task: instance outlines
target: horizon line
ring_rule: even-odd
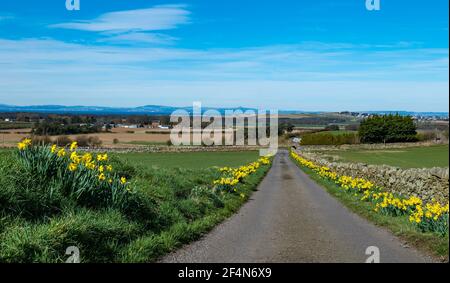
[[[271,107],[267,108],[256,107],[242,106],[214,106],[202,105],[201,108],[226,109],[234,109],[238,108],[253,109],[264,109],[268,110],[272,109],[277,110],[283,112],[302,112],[306,113],[310,112],[323,113],[329,113],[352,112],[366,113],[375,112],[399,112],[422,113],[432,113],[449,114],[449,111],[440,111],[406,110],[398,110],[400,109],[392,110],[385,109],[381,110],[319,110],[311,110],[291,109],[275,108]],[[160,107],[181,108],[191,108],[195,106],[177,106],[169,105],[153,104],[149,104],[134,106],[113,106],[91,105],[75,105],[53,104],[32,104],[24,105],[6,104],[0,103],[0,106],[25,108],[28,107],[60,107],[73,108],[77,107],[96,108],[123,109],[135,109],[150,106]]]

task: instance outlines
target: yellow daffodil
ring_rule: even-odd
[[[32,143],[32,140],[27,138],[25,139],[17,145],[18,149],[22,151],[23,150],[27,149]]]
[[[64,157],[66,154],[66,152],[64,148],[63,148],[59,150],[57,154],[58,157]]]
[[[74,163],[70,163],[69,168],[70,172],[71,170],[72,172],[77,170],[78,166],[78,165]]]
[[[72,144],[70,146],[70,150],[71,152],[75,151],[78,147],[78,146],[77,142],[72,142]]]
[[[101,181],[104,181],[106,179],[106,175],[103,173],[102,173],[98,175],[98,179]]]

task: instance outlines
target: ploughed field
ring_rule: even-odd
[[[352,149],[337,151],[330,151],[325,153],[328,155],[338,156],[340,161],[347,162],[355,162],[378,165],[387,165],[405,168],[420,168],[443,167],[449,167],[449,144],[446,145],[430,146],[395,149],[370,150],[364,149]]]

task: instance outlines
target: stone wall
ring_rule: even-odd
[[[426,201],[430,201],[434,198],[442,203],[447,203],[449,195],[449,168],[443,168],[405,169],[384,165],[368,165],[360,163],[353,163],[331,162],[327,160],[317,153],[301,151],[297,153],[311,161],[319,165],[328,167],[340,175],[348,175],[354,177],[360,177],[369,180],[378,186],[388,191],[406,196],[416,196],[420,197]]]
[[[345,145],[337,145],[333,146],[327,145],[326,146],[322,145],[313,145],[299,146],[304,151],[321,151],[325,152],[325,151],[348,150],[376,150],[401,149],[415,147],[419,147],[441,145],[448,145],[448,142],[432,142],[428,141],[426,142],[404,143],[373,144],[367,144]]]

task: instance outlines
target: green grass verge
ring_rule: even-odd
[[[415,226],[409,222],[408,216],[402,216],[394,217],[378,213],[374,211],[372,206],[367,202],[361,201],[360,198],[344,191],[332,181],[320,177],[317,173],[310,169],[299,164],[294,160],[292,161],[313,180],[324,188],[329,193],[351,210],[377,225],[388,229],[394,234],[411,245],[439,259],[439,260],[448,261],[449,245],[449,239],[448,235],[444,237],[433,233],[423,233],[417,230]]]
[[[269,169],[269,165],[261,166],[257,172],[247,177],[239,186],[239,192],[244,192],[244,199],[238,194],[219,191],[212,188],[213,181],[220,177],[220,172],[215,168],[196,169],[176,168],[157,168],[150,166],[141,166],[127,162],[120,156],[112,157],[111,162],[115,171],[129,180],[135,194],[124,209],[91,205],[87,205],[60,192],[48,194],[57,183],[37,182],[35,176],[26,173],[12,151],[5,151],[0,160],[0,262],[64,262],[67,258],[65,251],[68,246],[77,246],[80,250],[81,262],[153,262],[165,254],[198,238],[238,210],[248,198]]]
[[[419,168],[442,167],[449,167],[449,145],[440,145],[438,146],[416,147],[398,149],[368,150],[354,150],[332,151],[327,154],[339,156],[345,162],[357,162],[378,165],[389,165],[404,168]]]
[[[247,179],[245,183],[240,185],[240,191],[246,195],[245,199],[233,194],[222,194],[225,198],[224,207],[202,218],[189,223],[182,221],[171,226],[170,229],[159,234],[151,234],[143,236],[133,241],[122,250],[120,261],[128,263],[137,263],[154,262],[164,255],[169,253],[186,244],[198,239],[217,225],[238,211],[241,206],[247,201],[251,194],[257,187],[267,173],[270,167],[266,165],[263,169],[252,175]]]
[[[232,167],[237,167],[254,161],[259,158],[259,151],[225,152],[215,152],[201,152],[159,153],[132,153],[116,154],[116,155],[132,164],[140,166],[150,166],[161,168],[181,168],[196,169],[207,168],[216,166],[221,167],[227,166]]]

